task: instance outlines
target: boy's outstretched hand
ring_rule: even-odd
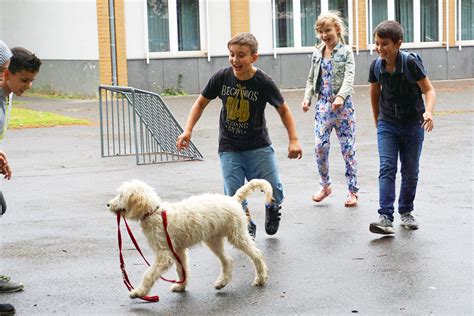
[[[3,174],[5,179],[9,180],[11,179],[11,175],[12,173],[8,163],[8,161],[5,154],[2,152],[0,152],[0,173]]]
[[[302,150],[300,145],[298,141],[291,141],[288,148],[288,158],[293,159],[301,159],[302,157]]]
[[[179,136],[178,136],[176,145],[178,150],[180,150],[184,148],[189,148],[190,138],[191,140],[191,133],[187,131],[185,131]]]

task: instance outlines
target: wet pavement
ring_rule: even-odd
[[[196,193],[223,192],[217,150],[218,100],[210,104],[195,129],[193,141],[205,157],[204,161],[136,166],[134,157],[101,158],[98,118],[98,100],[52,100],[24,98],[21,106],[91,120],[92,126],[70,126],[36,129],[9,130],[2,148],[7,152],[13,171],[13,180],[1,182],[8,205],[7,213],[0,219],[0,271],[25,284],[25,291],[0,295],[0,302],[10,302],[16,307],[18,315],[175,315],[235,314],[244,315],[283,314],[313,315],[318,314],[473,314],[473,166],[474,80],[434,82],[438,97],[434,132],[426,134],[420,169],[420,176],[414,214],[420,223],[420,230],[408,231],[399,226],[399,216],[395,217],[396,234],[390,238],[368,232],[368,224],[377,218],[378,194],[378,160],[375,130],[371,114],[368,85],[357,87],[354,97],[357,119],[357,156],[359,167],[360,198],[358,207],[350,209],[344,207],[346,192],[343,162],[334,132],[330,157],[333,194],[317,206],[310,197],[319,187],[313,148],[313,111],[303,114],[299,106],[303,90],[283,91],[284,95],[294,114],[304,155],[301,160],[286,159],[287,135],[275,110],[267,108],[267,119],[286,193],[280,230],[273,236],[266,236],[264,229],[263,196],[255,192],[249,202],[258,227],[256,242],[263,253],[269,268],[269,283],[263,288],[252,287],[253,267],[245,256],[230,247],[228,251],[234,259],[233,279],[223,290],[215,290],[212,285],[219,273],[218,261],[207,248],[199,246],[190,250],[190,279],[186,293],[170,293],[168,283],[158,282],[150,293],[160,295],[160,303],[150,303],[129,299],[120,273],[117,245],[117,228],[114,216],[107,211],[106,204],[122,181],[138,178],[153,186],[164,200],[175,201]],[[137,285],[146,266],[126,238],[124,257],[132,283]],[[182,126],[196,96],[164,98]],[[132,228],[147,257],[151,259],[152,255],[137,225],[133,223]],[[174,278],[174,270],[167,275]]]

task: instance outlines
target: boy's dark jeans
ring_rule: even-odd
[[[386,215],[393,221],[395,194],[395,188],[397,169],[398,157],[400,157],[401,167],[401,185],[398,203],[398,209],[400,214],[413,211],[414,205],[413,203],[415,198],[418,179],[419,167],[419,163],[424,137],[424,130],[419,122],[399,124],[381,120],[379,120],[377,131],[378,149],[380,162],[379,183],[379,202],[380,208],[377,212],[382,215]]]

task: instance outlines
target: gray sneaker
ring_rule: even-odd
[[[395,232],[392,222],[386,215],[380,215],[378,221],[370,223],[369,228],[370,232],[378,234],[394,234]]]
[[[21,283],[15,282],[10,280],[10,277],[4,275],[0,275],[0,293],[8,293],[20,291],[23,289],[24,285]]]
[[[411,215],[411,212],[409,212],[401,214],[401,221],[402,221],[401,225],[405,227],[407,229],[415,230],[419,228],[419,225],[415,218]]]

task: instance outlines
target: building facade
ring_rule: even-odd
[[[44,62],[37,84],[70,93],[95,94],[99,84],[125,85],[156,92],[179,90],[188,93],[199,93],[209,78],[218,68],[227,66],[227,42],[234,34],[245,31],[252,32],[259,41],[259,59],[256,65],[270,75],[281,88],[304,88],[312,52],[317,41],[314,31],[314,23],[319,13],[328,10],[340,10],[348,28],[347,43],[353,47],[356,60],[356,84],[367,84],[369,64],[377,57],[372,40],[372,31],[381,20],[390,19],[398,20],[405,28],[403,48],[420,52],[432,80],[473,78],[474,22],[474,0],[84,0],[80,1],[54,0],[0,0],[0,38],[12,46],[23,46],[35,52]],[[28,23],[24,23],[20,16],[26,17]]]

